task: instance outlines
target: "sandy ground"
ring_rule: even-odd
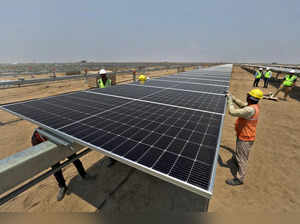
[[[257,132],[257,140],[251,152],[247,179],[245,185],[236,187],[227,186],[224,181],[231,176],[230,162],[226,165],[231,156],[231,152],[235,147],[235,138],[233,127],[235,119],[230,116],[226,115],[224,124],[219,163],[217,170],[214,194],[210,202],[209,211],[224,212],[279,212],[294,212],[300,210],[300,153],[299,149],[300,141],[300,128],[299,124],[300,116],[300,98],[295,97],[286,102],[282,101],[278,102],[265,100],[261,102],[261,114]],[[203,205],[203,199],[195,194],[186,191],[153,177],[132,169],[119,163],[110,169],[105,166],[106,161],[100,153],[93,152],[85,156],[82,160],[89,173],[97,175],[97,180],[89,182],[79,180],[76,170],[72,165],[65,168],[64,173],[66,179],[69,184],[71,194],[66,196],[64,200],[60,202],[56,201],[57,186],[54,178],[51,177],[30,189],[13,200],[0,207],[0,211],[41,212],[71,211],[76,212],[95,212],[105,198],[107,194],[119,184],[123,178],[130,174],[128,180],[116,192],[99,211],[111,214],[122,212],[148,211],[159,210],[180,212],[187,211],[199,211]],[[6,112],[0,110],[0,134],[0,158],[6,157],[22,150],[30,146],[30,138],[35,126],[26,121],[20,120]],[[71,81],[0,90],[0,104],[68,92],[87,88],[87,84],[83,81]],[[251,89],[253,78],[250,74],[235,66],[231,83],[231,92],[243,100],[247,91]],[[270,86],[266,93],[274,91],[274,87]]]

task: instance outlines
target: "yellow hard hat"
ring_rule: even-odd
[[[139,81],[145,81],[147,79],[145,75],[140,75],[139,77]]]
[[[247,93],[249,94],[249,95],[257,99],[262,99],[263,97],[263,93],[260,89],[256,88],[257,89],[253,89]]]

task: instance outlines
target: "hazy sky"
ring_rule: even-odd
[[[198,0],[106,0],[1,0],[0,13],[0,63],[11,62],[59,62],[84,60],[105,61],[216,61],[267,62],[300,63],[300,0],[208,0],[204,1]]]

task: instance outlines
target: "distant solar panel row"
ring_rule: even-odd
[[[145,82],[145,84],[135,83],[127,85],[116,86],[111,88],[77,92],[43,99],[1,106],[2,108],[62,136],[76,141],[97,150],[120,161],[209,198],[212,192],[213,178],[213,172],[215,168],[217,150],[220,139],[220,132],[223,120],[225,101],[224,93],[228,88],[228,86],[207,85],[196,82],[187,83],[163,81],[155,79]],[[223,67],[224,71],[229,72],[232,67]]]

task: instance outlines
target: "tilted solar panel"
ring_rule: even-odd
[[[201,195],[210,198],[212,193],[218,149],[225,107],[225,98],[224,93],[203,93],[204,85],[197,84],[200,93],[188,89],[195,84],[181,83],[175,83],[174,89],[169,89],[162,86],[150,87],[131,85],[116,86],[111,88],[91,91],[83,91],[42,99],[6,105],[2,106],[3,109],[32,122],[65,138],[99,151],[124,163]],[[158,85],[163,82],[149,81],[144,84]],[[187,90],[175,89],[180,87]]]
[[[176,77],[169,76],[167,77],[162,77],[158,79],[162,80],[166,80],[173,81],[184,82],[182,81],[194,83],[206,84],[218,86],[229,86],[229,83],[227,82],[217,81],[213,80],[209,80],[193,78]]]

